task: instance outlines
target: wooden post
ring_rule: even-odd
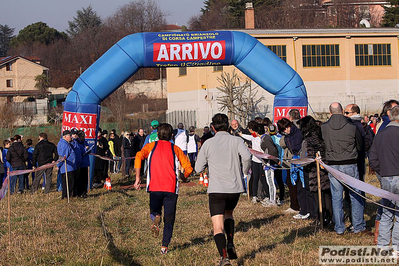
[[[8,184],[8,194],[8,221],[9,237],[9,249],[11,246],[11,213],[10,196],[11,191],[10,188],[10,181],[9,169],[7,170]]]
[[[248,173],[246,182],[247,184],[247,197],[249,201],[250,199],[250,191],[249,186],[250,174]]]
[[[319,209],[319,213],[321,229],[323,230],[323,221],[322,204],[321,189],[320,172],[320,164],[318,160],[316,160],[317,168],[317,174],[318,192]],[[320,157],[320,152],[317,152],[317,156]]]
[[[88,177],[87,190],[89,193],[90,189],[90,165],[88,168],[88,176],[87,179]]]
[[[67,170],[67,162],[66,157],[64,162],[65,166],[65,175],[66,183],[67,195],[68,203],[70,203],[69,187],[68,177]]]

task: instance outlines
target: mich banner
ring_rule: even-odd
[[[80,104],[65,102],[64,104],[64,108],[62,124],[62,132],[66,130],[70,130],[74,128],[85,132],[85,137],[87,141],[90,146],[95,144],[96,137],[97,133],[97,125],[99,124],[100,112],[100,106],[96,104]]]
[[[231,32],[225,31],[215,31],[211,32],[175,32],[153,33],[145,33],[144,37],[145,47],[145,67],[184,67],[207,66],[231,65],[233,56],[232,37]]]

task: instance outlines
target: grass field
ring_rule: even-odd
[[[60,192],[52,192],[46,195],[41,193],[16,195],[11,195],[11,243],[9,243],[8,226],[7,197],[0,201],[0,265],[218,265],[219,257],[213,240],[211,221],[209,216],[207,195],[204,187],[197,185],[198,179],[191,178],[191,185],[183,184],[180,189],[175,227],[169,254],[160,255],[161,236],[155,239],[150,235],[149,198],[145,190],[120,190],[121,186],[131,185],[132,180],[122,179],[121,175],[112,175],[112,191],[108,192],[104,189],[91,190],[87,199],[72,198],[70,203],[60,199]],[[323,245],[373,245],[373,238],[369,236],[348,234],[338,236],[329,230],[321,231],[308,220],[300,221],[292,219],[292,215],[284,215],[282,211],[289,207],[288,203],[280,207],[265,208],[258,204],[254,205],[243,195],[235,212],[236,229],[235,240],[238,256],[232,265],[318,265],[318,246]],[[367,203],[365,217],[368,227],[374,226],[376,206]],[[367,179],[376,185],[375,176],[368,176]]]

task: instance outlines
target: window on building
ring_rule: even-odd
[[[13,80],[12,79],[8,79],[7,81],[6,79],[6,87],[13,87]]]
[[[340,66],[339,44],[328,44],[326,45],[302,45],[302,51],[303,67],[333,67]]]
[[[223,66],[213,66],[213,72],[223,71]]]
[[[183,76],[187,75],[187,67],[179,67],[179,76]]]
[[[286,49],[286,45],[267,45],[267,47],[283,60],[284,62],[288,62],[285,60],[287,60]]]
[[[11,63],[7,63],[6,66],[6,71],[12,71],[12,64]]]
[[[391,65],[391,44],[355,44],[355,56],[356,66],[382,66]]]

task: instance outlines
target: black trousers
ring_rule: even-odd
[[[82,167],[84,168],[80,168],[79,173],[76,180],[77,181],[76,188],[76,195],[79,196],[85,195],[87,194],[88,180],[88,167]]]
[[[331,195],[331,190],[329,189],[324,189],[326,190],[321,190],[321,198],[322,206],[323,222],[326,224],[332,222],[333,218],[332,200]],[[318,192],[316,191],[317,192],[312,192],[316,200],[317,208],[319,213],[319,203]]]
[[[310,192],[309,183],[309,179],[308,175],[305,171],[304,174],[304,183],[303,185],[300,178],[298,178],[297,183],[297,189],[298,193],[297,193],[299,205],[300,207],[300,214],[305,215],[310,212],[310,218],[316,218],[317,216],[317,212],[316,201],[313,194]]]
[[[290,201],[290,208],[292,208],[294,210],[299,211],[300,209],[298,201],[297,190],[297,185],[293,185],[291,181],[290,174],[289,170],[288,172],[287,170],[287,180],[286,182],[289,189]]]
[[[251,179],[253,179],[253,181],[252,186],[253,184],[252,191],[253,195],[251,196],[255,197],[258,196],[258,187],[259,179],[264,188],[268,188],[267,181],[266,183],[265,173],[263,169],[263,167],[261,163],[253,162],[252,160],[252,175]]]
[[[61,174],[62,184],[62,199],[67,198],[67,190],[66,175],[68,179],[68,183],[69,195],[71,197],[73,196],[74,184],[76,171],[69,171],[69,172]]]

